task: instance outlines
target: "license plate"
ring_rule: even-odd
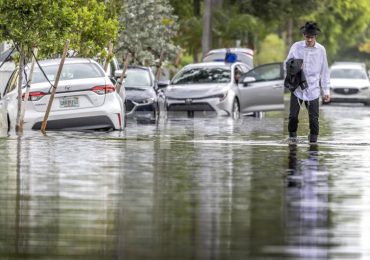
[[[62,108],[79,107],[79,101],[78,97],[72,96],[74,97],[64,97],[60,98],[60,107]]]

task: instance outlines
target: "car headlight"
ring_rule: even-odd
[[[154,102],[154,98],[148,98],[143,100],[137,101],[135,101],[139,104],[152,104]]]
[[[205,98],[219,98],[220,101],[224,101],[222,100],[226,99],[227,95],[228,95],[228,91],[226,91],[226,92],[215,95],[209,96]]]
[[[366,87],[361,87],[361,90],[368,90],[369,88],[369,86],[364,86]]]

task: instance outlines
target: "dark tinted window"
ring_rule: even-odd
[[[18,77],[19,75],[18,70],[15,70],[12,74],[6,86],[6,88],[4,92],[4,95],[14,90],[18,85]]]
[[[214,67],[201,67],[199,68],[192,68],[181,71],[176,75],[172,81],[172,84],[197,84],[218,83],[226,83],[230,82],[231,78],[230,76],[231,74],[230,68]]]

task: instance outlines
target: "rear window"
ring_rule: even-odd
[[[231,72],[230,68],[214,67],[201,67],[199,68],[195,68],[185,69],[177,74],[172,81],[172,84],[176,85],[177,84],[198,84],[221,83],[227,83],[231,81]]]
[[[60,79],[61,80],[83,79],[86,78],[97,78],[105,76],[102,70],[96,64],[92,63],[75,63],[73,64],[64,64]],[[42,70],[43,69],[47,77],[51,81],[55,81],[56,76],[59,64],[56,65],[42,66]],[[39,68],[35,67],[32,80],[32,83],[36,83],[47,82],[47,80]]]
[[[366,79],[366,75],[365,71],[358,69],[332,69],[330,75],[331,78],[340,79]]]
[[[140,88],[144,88],[151,87],[151,79],[148,71],[141,69],[130,69],[126,71],[126,76],[124,81],[124,85],[126,88],[135,87]]]

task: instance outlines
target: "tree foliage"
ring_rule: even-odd
[[[106,47],[110,41],[114,41],[118,34],[118,21],[114,13],[108,13],[105,4],[101,2],[99,3],[95,0],[84,1],[84,0],[74,1],[73,8],[75,10],[76,19],[71,28],[71,32],[69,36],[71,39],[71,47],[79,56],[90,57],[94,57]]]
[[[239,9],[235,7],[226,10],[222,9],[218,9],[214,11],[213,24],[213,34],[216,39],[215,44],[216,47],[226,47],[235,46],[236,40],[240,40],[242,46],[252,46],[255,38],[254,37],[257,30],[260,22],[258,18],[249,14],[243,13],[244,14],[239,13]]]
[[[72,8],[72,0],[47,1],[43,0],[0,0],[0,35],[3,40],[11,40],[14,44],[21,45],[26,49],[34,47],[39,47],[41,51],[45,54],[55,53],[60,49],[68,35],[76,18],[75,14]]]
[[[55,1],[47,0],[0,0],[0,37],[4,40],[9,40],[22,47],[26,54],[28,50],[34,47],[39,47],[39,56],[44,57],[51,57],[61,53],[65,42],[68,37],[71,41],[70,47],[81,56],[86,56],[90,57],[95,55],[105,47],[109,41],[117,38],[117,20],[112,14],[108,13],[103,2],[97,2],[97,0],[59,0]]]
[[[135,62],[139,64],[153,64],[155,60],[159,58],[162,52],[165,54],[166,58],[173,59],[176,55],[178,49],[173,43],[173,38],[176,34],[178,26],[177,18],[173,13],[173,9],[167,0],[148,0],[144,1],[138,0],[126,0],[123,7],[123,12],[121,16],[121,20],[126,29],[120,34],[119,43],[119,50],[122,51],[130,52]]]
[[[274,62],[279,62],[283,61],[286,57],[285,52],[286,54],[286,46],[284,42],[278,35],[274,34],[270,34],[261,42],[260,47],[257,51],[255,58],[256,65],[257,64],[262,64]]]
[[[321,2],[316,11],[311,15],[306,18],[315,20],[319,23],[322,33],[319,37],[319,40],[323,42],[326,46],[328,55],[332,59],[337,57],[337,53],[345,48],[349,48],[360,45],[360,40],[370,23],[370,4],[368,0],[359,0],[355,1],[347,0],[326,0]]]

